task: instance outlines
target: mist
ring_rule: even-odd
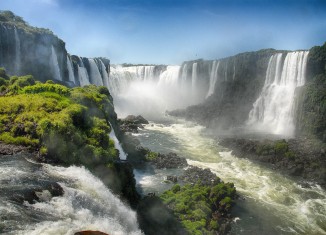
[[[114,98],[114,102],[116,111],[120,117],[124,117],[130,114],[141,115],[151,120],[156,120],[160,119],[164,116],[166,111],[171,110],[185,108],[190,105],[199,103],[205,99],[202,91],[206,90],[198,84],[194,83],[194,79],[203,80],[199,77],[182,75],[182,71],[180,66],[176,65],[174,66],[132,66],[128,67],[114,66],[111,69],[109,85],[112,87],[111,92]]]

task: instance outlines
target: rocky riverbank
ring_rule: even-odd
[[[208,169],[202,169],[197,167],[189,166],[186,159],[172,152],[165,154],[155,152],[141,146],[139,141],[133,134],[146,123],[141,116],[129,116],[125,119],[119,121],[122,132],[122,138],[125,149],[128,153],[128,159],[135,168],[146,169],[154,174],[158,170],[161,172],[165,169],[167,173],[165,182],[173,185],[170,189],[158,195],[153,192],[143,196],[137,208],[138,218],[141,229],[147,234],[174,234],[178,235],[191,234],[227,234],[230,229],[232,220],[231,212],[236,196],[236,191],[233,183],[224,183],[213,173]],[[170,174],[168,169],[178,169],[181,171],[181,175]]]
[[[326,186],[326,162],[325,145],[311,139],[300,139],[278,140],[253,140],[241,138],[227,138],[219,140],[219,144],[231,149],[233,154],[237,157],[246,158],[266,164],[269,167],[296,178],[307,181],[316,183],[325,188]]]

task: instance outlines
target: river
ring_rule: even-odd
[[[158,123],[151,122],[147,126],[136,135],[143,146],[149,148],[154,151],[165,153],[173,151],[179,155],[185,157],[190,165],[196,166],[209,169],[226,182],[233,182],[238,192],[244,198],[238,200],[233,212],[235,218],[231,234],[239,234],[248,235],[303,234],[316,235],[326,234],[326,192],[317,185],[307,183],[309,186],[304,187],[293,180],[263,166],[245,159],[238,158],[232,155],[230,150],[221,147],[216,139],[209,135],[204,127],[192,123],[179,120],[175,120]],[[176,169],[174,172],[161,170],[155,175],[137,170],[136,169],[135,174],[137,179],[138,187],[146,193],[154,190],[160,192],[171,186],[164,183],[164,176],[168,174],[181,174]]]

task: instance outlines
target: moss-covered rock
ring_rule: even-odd
[[[112,127],[110,123],[117,123],[116,116],[109,91],[104,87],[97,87],[93,85],[71,89],[61,85],[48,82],[44,84],[35,82],[32,76],[24,76],[20,77],[14,76],[9,79],[5,86],[4,92],[0,95],[0,141],[9,144],[22,145],[38,152],[38,160],[66,165],[84,165],[96,175],[100,176],[113,191],[128,199],[130,203],[134,205],[138,202],[139,196],[135,188],[135,182],[132,167],[119,163],[119,154],[114,145],[114,141],[108,137]]]
[[[173,211],[173,213],[189,234],[216,234],[216,232],[223,234],[219,226],[223,224],[223,229],[230,221],[230,213],[236,197],[236,191],[234,185],[230,183],[224,183],[208,169],[201,169],[197,167],[193,167],[190,171],[183,174],[187,176],[192,175],[199,175],[199,177],[180,177],[186,185],[182,186],[178,184],[174,185],[171,189],[163,193],[160,197],[167,206],[169,208]],[[193,180],[197,181],[194,185]]]

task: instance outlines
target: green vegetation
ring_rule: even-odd
[[[274,143],[274,148],[275,154],[283,155],[287,152],[288,152],[289,147],[287,142],[284,140],[279,140]]]
[[[287,141],[283,139],[283,140],[272,141],[262,142],[257,143],[256,150],[256,154],[263,156],[269,155],[273,155],[277,157],[286,157],[292,160],[293,159],[295,158],[295,154],[289,149],[289,145]]]
[[[164,203],[172,210],[174,214],[190,234],[215,234],[219,227],[222,218],[218,215],[225,215],[229,213],[233,204],[233,199],[235,198],[236,192],[233,184],[221,182],[212,187],[204,185],[200,183],[193,185],[188,184],[182,187],[178,184],[174,185],[171,189],[165,192],[160,196]]]
[[[152,161],[158,157],[158,153],[150,151],[149,149],[146,155],[145,154],[145,159],[148,161]]]
[[[101,164],[109,164],[118,159],[118,154],[114,147],[114,141],[108,138],[111,128],[108,122],[109,118],[115,115],[109,92],[105,87],[97,87],[93,85],[70,89],[64,86],[48,82],[44,84],[35,81],[31,75],[19,77],[15,76],[8,78],[3,69],[0,69],[0,82],[1,86],[0,105],[0,141],[7,143],[19,144],[29,146],[34,149],[39,149],[40,154],[49,160],[54,160],[66,164],[80,164],[91,167]]]

